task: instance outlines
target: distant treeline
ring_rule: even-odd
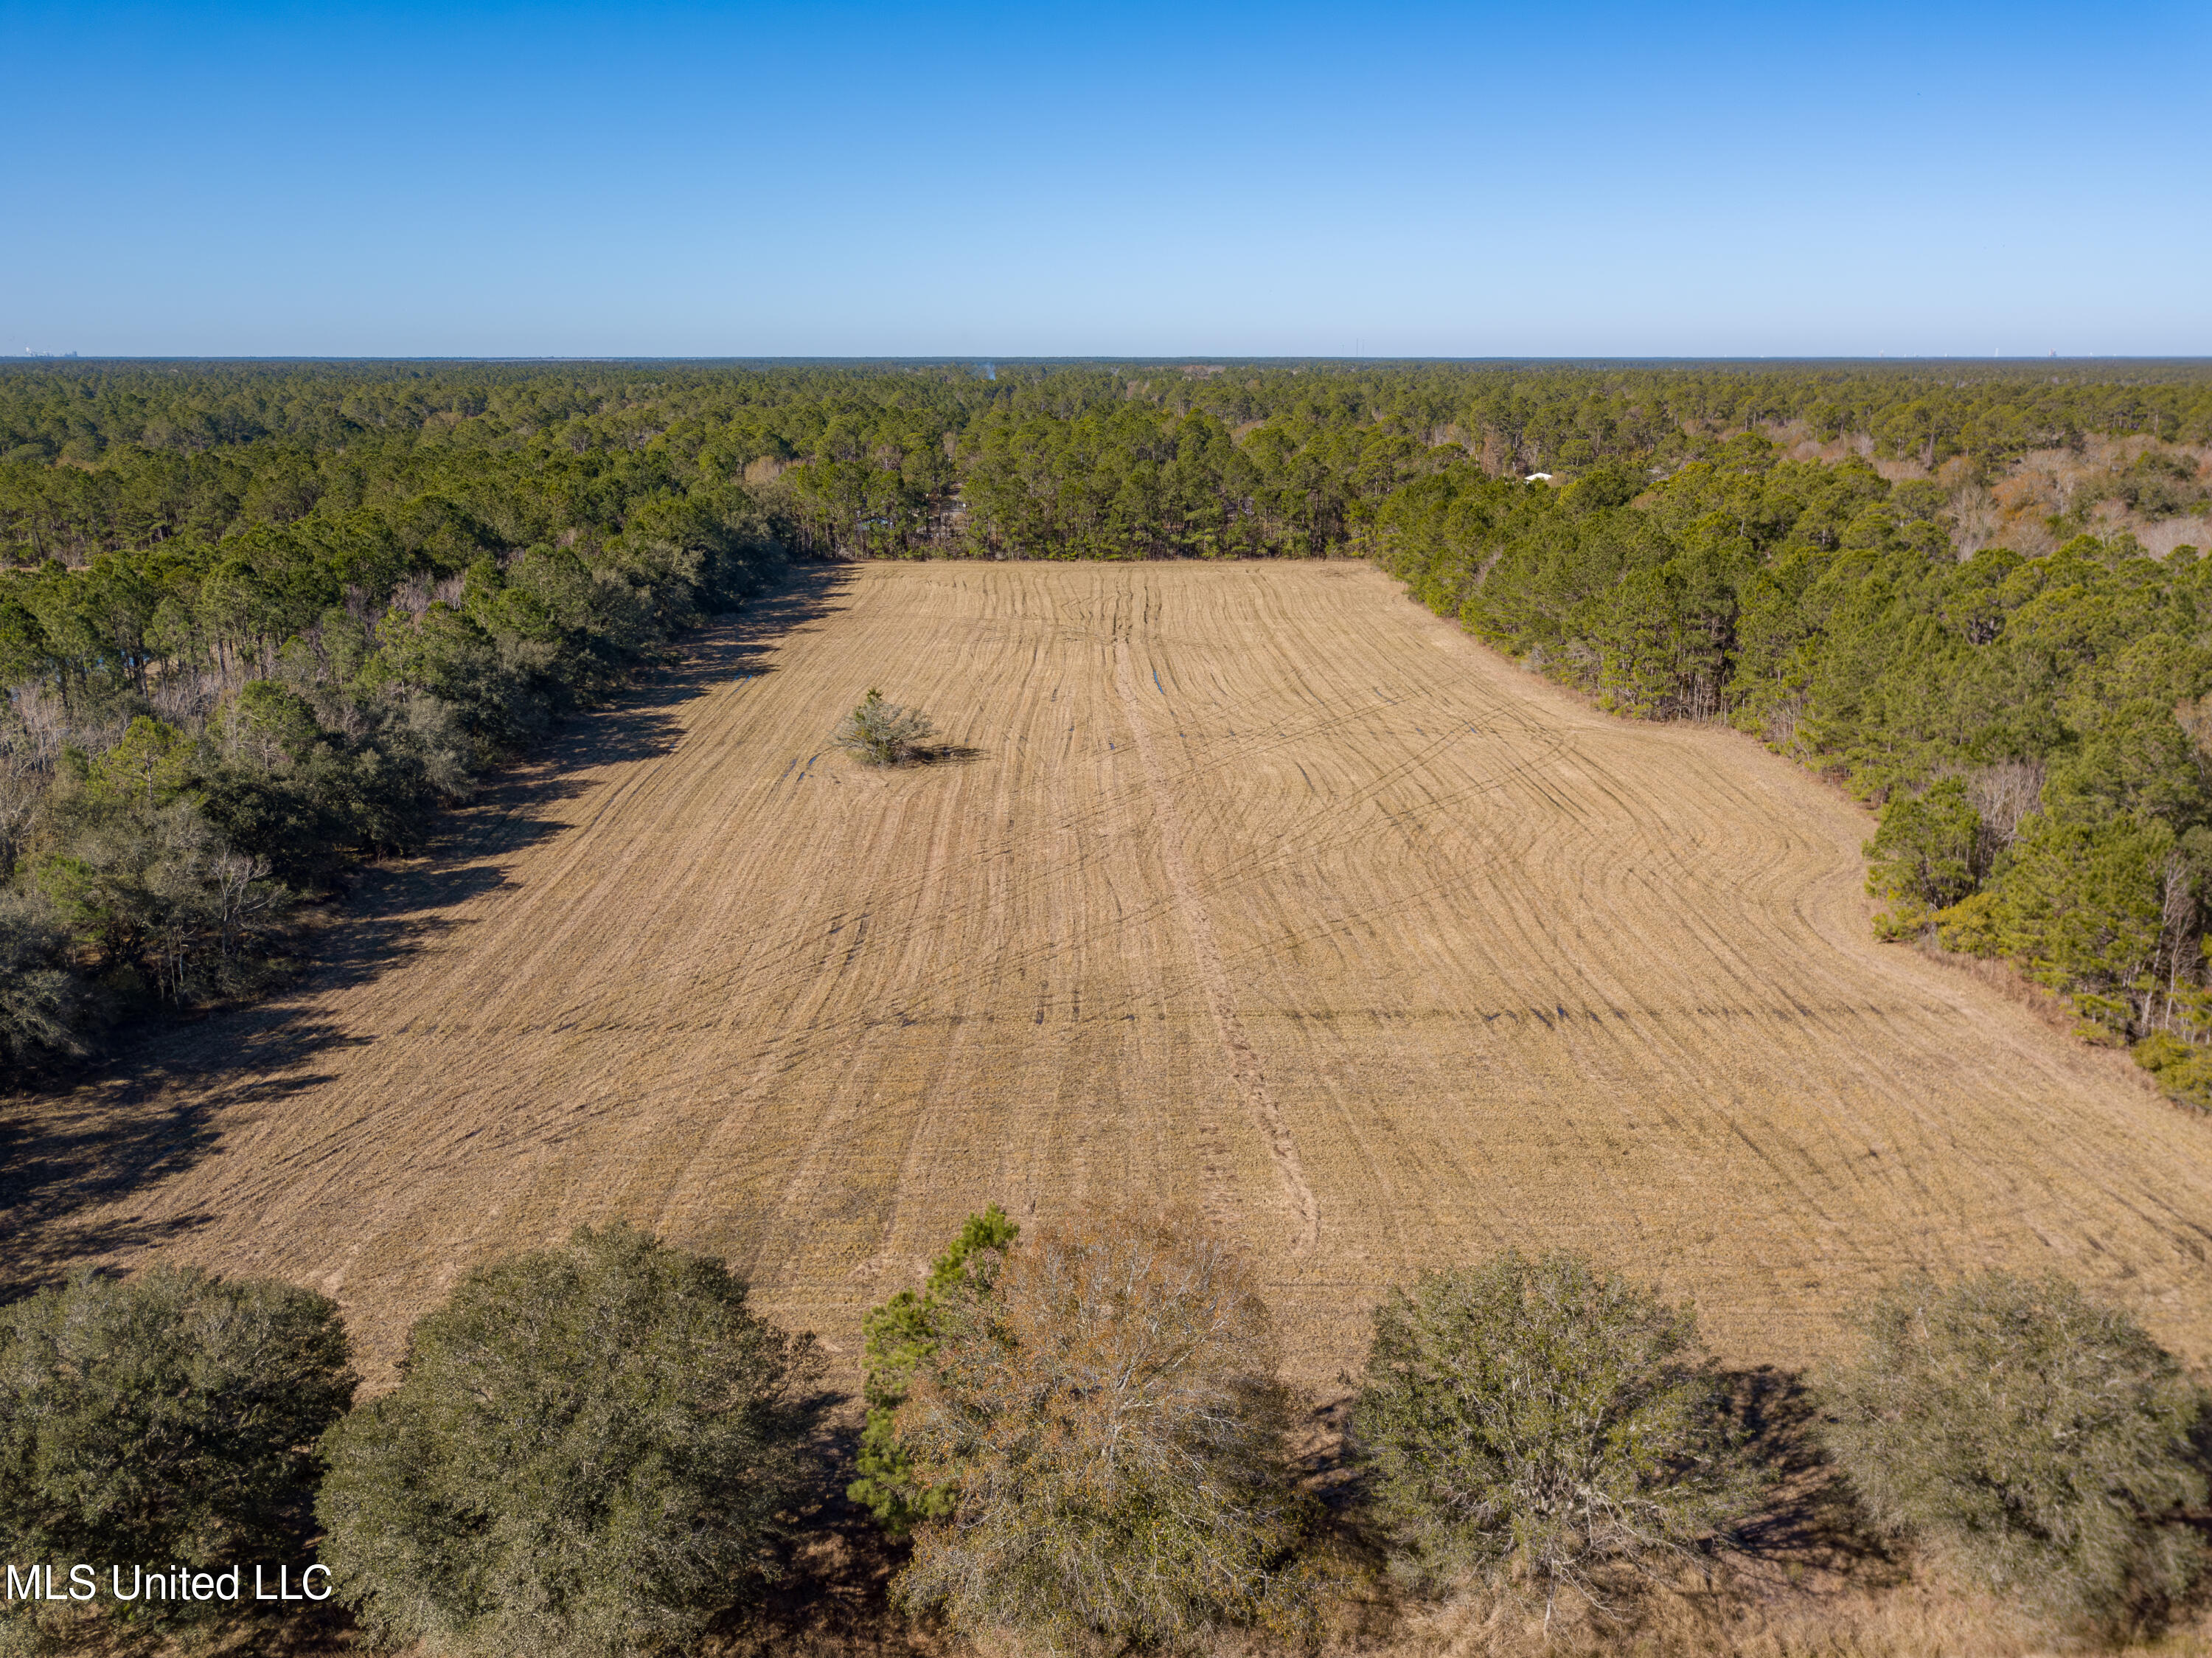
[[[1887,802],[1875,867],[1892,929],[2019,960],[2191,1095],[2212,1095],[2203,940],[2212,878],[2212,801],[2196,738],[2212,680],[2193,557],[2147,558],[2118,524],[2197,522],[2212,429],[2212,369],[2200,364],[1260,364],[744,367],[678,364],[118,364],[42,362],[0,369],[0,1053],[20,1063],[82,1046],[101,1016],[236,993],[262,972],[290,905],[333,887],[349,860],[419,846],[433,809],[569,707],[601,695],[699,614],[738,605],[789,554],[1020,558],[1371,555],[1483,636],[1632,716],[1729,718]],[[1989,495],[2021,459],[2090,446],[2105,458],[2027,508]],[[2004,512],[2034,543],[1992,547]]]
[[[1959,455],[1993,469],[2016,454],[2106,432],[2196,444],[2212,441],[2212,369],[2198,363],[2052,363],[2045,372],[1996,364],[1256,365],[738,368],[688,365],[210,364],[164,365],[0,363],[0,557],[68,561],[429,497],[462,508],[479,539],[496,546],[532,533],[518,497],[611,532],[632,495],[686,494],[794,470],[781,495],[811,544],[842,552],[964,552],[1018,557],[1326,552],[1344,543],[1398,485],[1462,453],[1496,473],[1582,468],[1611,459],[1674,467],[1731,431],[1792,422],[1818,439],[1863,438],[1875,457],[1914,457],[1930,468]]]

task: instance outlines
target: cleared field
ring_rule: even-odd
[[[1868,939],[1858,850],[1871,820],[1810,777],[1728,732],[1618,722],[1582,708],[1421,611],[1364,565],[933,564],[827,574],[765,619],[710,633],[659,693],[584,722],[562,753],[477,809],[449,856],[385,877],[331,966],[282,1005],[199,1027],[122,1080],[7,1112],[15,1267],[167,1256],[296,1278],[335,1293],[383,1375],[410,1320],[472,1262],[621,1215],[750,1271],[766,1306],[857,1359],[860,1313],[915,1275],[969,1210],[996,1198],[1019,1218],[1133,1191],[1196,1204],[1263,1259],[1301,1378],[1324,1386],[1361,1350],[1366,1307],[1393,1278],[1504,1245],[1581,1247],[1698,1298],[1717,1344],[1739,1361],[1799,1363],[1831,1346],[1841,1304],[1900,1268],[2058,1265],[2121,1295],[2187,1351],[2212,1350],[2212,1131],[1974,980]],[[967,758],[884,776],[823,750],[834,721],[869,686],[927,708]]]

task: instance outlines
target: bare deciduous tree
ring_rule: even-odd
[[[1984,870],[1994,863],[1996,854],[2010,847],[2022,819],[2039,810],[2046,767],[2039,759],[2010,759],[1979,768],[1966,776],[1966,795],[1979,817],[1984,845],[1978,863]]]
[[[1012,1632],[1053,1649],[1171,1645],[1219,1624],[1297,1625],[1310,1616],[1315,1577],[1300,1557],[1314,1509],[1297,1487],[1285,1444],[1291,1417],[1273,1328],[1248,1271],[1192,1216],[1164,1217],[1127,1211],[1092,1214],[1024,1238],[1009,1253],[993,1295],[952,1305],[942,1319],[939,1344],[900,1411],[901,1435],[921,1479],[953,1493],[950,1512],[916,1528],[914,1556],[896,1591],[909,1609],[940,1609],[957,1629]]]

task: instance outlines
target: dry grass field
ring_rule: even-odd
[[[1694,1297],[1728,1357],[1797,1365],[1832,1348],[1844,1302],[1900,1269],[2059,1265],[2123,1299],[2186,1352],[2212,1353],[2212,1131],[1985,984],[1868,936],[1858,848],[1872,820],[1832,789],[1728,731],[1612,721],[1498,659],[1362,565],[961,564],[878,565],[812,575],[761,613],[708,631],[659,686],[575,725],[559,750],[468,812],[441,856],[374,875],[319,970],[280,1003],[174,1034],[76,1094],[8,1106],[6,1202],[13,1271],[162,1256],[306,1281],[337,1295],[382,1379],[410,1322],[473,1262],[620,1216],[739,1263],[771,1311],[856,1361],[861,1311],[913,1277],[969,1211],[996,1198],[1020,1219],[1129,1192],[1198,1205],[1265,1262],[1298,1379],[1325,1388],[1362,1349],[1365,1308],[1394,1278],[1505,1245],[1578,1247]],[[884,774],[826,749],[835,720],[870,686],[929,710],[957,756]]]

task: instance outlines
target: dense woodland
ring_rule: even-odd
[[[2212,367],[2161,363],[1279,365],[116,364],[39,362],[0,367],[0,1057],[19,1071],[92,1049],[112,1023],[247,993],[280,966],[298,905],[335,893],[356,861],[418,850],[438,809],[570,710],[605,695],[702,615],[739,607],[793,557],[1373,557],[1438,612],[1627,716],[1726,720],[1848,783],[1883,810],[1869,864],[1887,934],[2008,960],[2071,999],[2097,1039],[2127,1042],[2179,1094],[2212,1103]]]

